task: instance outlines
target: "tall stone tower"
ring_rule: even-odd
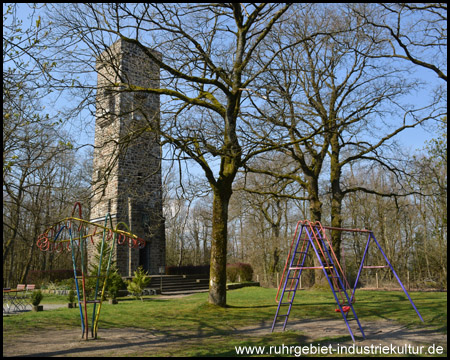
[[[165,246],[164,223],[162,210],[161,167],[161,151],[159,137],[153,130],[158,128],[160,113],[160,104],[159,95],[140,92],[130,92],[125,84],[146,88],[159,88],[159,66],[150,60],[138,46],[122,40],[118,40],[97,58],[98,87],[96,105],[95,143],[93,165],[93,197],[91,205],[91,221],[103,225],[105,215],[109,212],[112,216],[114,226],[122,221],[130,225],[130,231],[146,241],[146,246],[142,249],[132,249],[125,245],[117,246],[115,258],[121,276],[131,276],[140,265],[151,274],[158,274],[159,267],[165,266]],[[148,48],[152,53],[161,58],[161,54]]]

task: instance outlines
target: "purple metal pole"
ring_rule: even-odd
[[[286,263],[285,272],[287,268],[286,276],[284,280],[283,288],[279,299],[278,300],[278,304],[271,331],[273,331],[275,327],[277,318],[279,317],[279,313],[286,290],[286,288],[289,278],[290,273],[293,262],[303,233],[303,225],[301,225],[300,232],[297,238],[293,254],[292,252],[291,254],[292,246]],[[285,320],[283,326],[283,331],[285,329],[295,295],[299,280],[297,278],[297,282],[294,289],[294,293],[291,299],[291,303],[285,316]],[[281,288],[281,283],[283,279],[285,271],[282,278],[280,282],[279,291]],[[278,297],[278,292],[277,295]]]
[[[363,266],[367,252],[368,252],[369,245],[371,237],[370,232],[368,238],[363,256],[359,270],[356,278],[354,287],[350,301],[351,301],[352,304],[354,300],[354,296],[359,279]]]
[[[326,272],[325,267],[322,262],[319,254],[314,243],[313,238],[314,229],[312,227],[311,232],[311,233],[306,229],[305,229],[309,237],[311,244],[319,262],[323,270],[325,276],[329,284],[336,302],[340,310],[352,339],[354,343],[355,342],[355,338],[353,333],[348,322],[339,300],[333,288],[333,286]],[[365,338],[364,333],[362,332],[363,336],[363,338]],[[361,331],[362,331],[362,328],[360,327]]]
[[[423,323],[424,321],[422,317],[408,293],[394,269],[388,259],[381,247],[373,234],[374,233],[370,233],[369,238],[372,237],[385,259],[396,278],[401,286],[404,292],[408,298],[415,311]]]
[[[363,330],[359,320],[354,309],[352,302],[347,293],[346,288],[340,275],[337,269],[341,267],[340,266],[337,258],[335,258],[336,262],[334,264],[332,257],[327,249],[324,239],[326,238],[325,232],[321,237],[320,231],[315,227],[317,234],[323,245],[326,253],[330,261],[335,274],[336,274],[340,286],[352,311],[359,328],[364,339],[366,338]],[[343,310],[342,304],[340,302],[335,292],[334,287],[326,272],[325,268],[323,268],[326,277],[337,302],[338,307],[341,312],[346,323],[349,329],[349,326],[346,313]],[[350,332],[352,336],[354,342],[355,340],[351,331]],[[342,276],[346,276],[343,273]]]

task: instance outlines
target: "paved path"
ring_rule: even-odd
[[[59,308],[67,307],[67,304],[42,304],[43,306],[44,311],[47,310],[51,310]],[[25,310],[15,311],[10,311],[9,313],[3,312],[3,316],[7,315],[11,315],[18,314],[31,311],[31,305],[28,305]]]
[[[232,342],[239,340],[257,344],[263,336],[268,338],[271,344],[279,347],[283,344],[276,344],[276,337],[271,336],[271,320],[241,328],[225,327],[221,330],[206,327],[200,322],[197,330],[187,331],[168,328],[163,330],[150,330],[135,328],[99,328],[99,336],[97,340],[81,340],[80,328],[63,329],[49,328],[29,330],[19,343],[14,335],[9,335],[7,330],[3,329],[3,356],[38,356],[42,357],[57,356],[109,357],[126,356],[157,356],[161,353],[167,356],[183,356],[186,350],[194,350],[199,354],[229,355],[234,348]],[[446,350],[447,334],[422,325],[410,328],[396,322],[387,320],[379,321],[364,321],[364,330],[367,338],[363,340],[355,331],[357,338],[356,345],[361,349],[373,348],[385,346],[390,350],[393,346],[399,348],[409,344],[423,347],[422,356],[432,345],[441,346]],[[288,330],[296,332],[296,338],[291,341],[290,345],[311,345],[315,339],[330,338],[330,340],[323,340],[318,346],[328,347],[330,343],[334,349],[345,346],[348,350],[354,344],[349,337],[345,322],[340,319],[329,320],[321,319],[290,320]],[[216,343],[223,347],[225,341],[230,341],[229,349],[224,348],[216,352],[210,348]]]

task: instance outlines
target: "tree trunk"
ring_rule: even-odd
[[[319,194],[318,177],[309,176],[305,176],[306,180],[308,184],[308,189],[307,189],[309,197],[310,220],[313,222],[321,221],[321,216],[322,202],[320,201]]]
[[[19,279],[19,283],[25,283],[26,281],[27,276],[31,266],[32,260],[33,260],[36,247],[36,243],[35,241],[31,241],[29,248],[28,254],[25,261],[25,266],[23,266],[23,269],[21,275]],[[39,232],[38,219],[35,219],[35,226],[34,233],[32,238],[33,240],[38,238]]]
[[[339,163],[339,150],[340,152],[339,142],[337,134],[333,134],[331,138],[331,146],[332,150],[330,162],[330,177],[332,197],[331,204],[331,227],[342,227],[342,203],[344,196],[340,186],[341,176],[341,166]],[[341,236],[341,231],[333,231],[331,233],[331,238],[332,246],[338,260],[340,262]]]
[[[309,199],[310,219],[313,223],[317,221],[321,221],[321,213],[322,203],[319,198],[318,185],[317,178],[310,177],[309,182],[310,186],[308,187]],[[311,284],[317,286],[321,287],[325,285],[327,281],[324,275],[323,270],[313,270],[310,279]],[[313,265],[316,267],[321,266],[319,260],[314,252],[312,248],[311,248],[313,260]],[[316,247],[317,249],[317,244],[314,244]],[[319,249],[316,250],[320,253],[320,252]],[[308,263],[307,266],[311,266]]]
[[[340,191],[333,195],[331,209],[331,226],[341,228],[342,226],[342,218],[341,214],[342,210],[342,203],[343,197]],[[332,246],[338,261],[340,261],[341,249],[341,231],[331,230],[331,240]]]
[[[229,201],[232,193],[231,184],[225,188],[214,189],[213,207],[212,228],[211,255],[210,270],[209,303],[219,306],[224,307],[226,306],[226,274],[227,252],[227,231],[228,209]]]
[[[203,239],[203,255],[202,260],[203,258],[203,263],[205,263],[207,262],[209,257],[208,254],[209,250],[208,249],[208,245],[207,241],[208,237],[208,231],[207,224],[205,223],[202,225],[203,229],[202,237]]]

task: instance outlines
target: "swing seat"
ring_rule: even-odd
[[[342,306],[342,309],[344,313],[346,313],[350,310],[350,306]],[[338,307],[337,309],[336,307],[335,312],[341,312],[341,311]]]

